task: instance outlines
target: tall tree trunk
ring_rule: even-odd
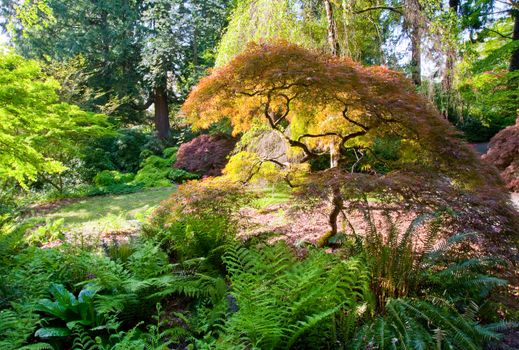
[[[454,69],[456,57],[456,51],[452,41],[448,40],[446,51],[446,57],[445,68],[442,81],[442,89],[445,94],[446,98],[446,104],[445,109],[443,113],[446,119],[449,119],[449,113],[451,105],[451,93],[453,86],[454,73]],[[457,15],[460,0],[449,0],[449,10],[455,15]]]
[[[155,120],[155,126],[157,134],[160,139],[166,139],[170,137],[169,111],[168,107],[167,90],[164,84],[160,85],[155,88],[154,98]]]
[[[411,74],[413,82],[418,86],[421,85],[421,32],[419,26],[416,24],[411,24],[411,49],[412,53],[411,60]]]
[[[341,9],[343,20],[343,33],[344,37],[343,44],[343,50],[342,54],[355,60],[360,60],[353,53],[354,49],[351,42],[350,43],[350,38],[354,38],[355,34],[355,27],[351,24],[353,13],[353,9],[357,0],[342,0],[341,7],[343,8]]]
[[[196,69],[199,63],[198,62],[198,40],[197,29],[196,24],[193,31],[193,64],[195,68]]]
[[[413,82],[418,86],[421,85],[421,47],[422,31],[423,19],[422,8],[418,0],[404,0],[404,24],[409,33],[411,44],[411,74]]]
[[[328,23],[328,42],[330,46],[332,56],[339,56],[339,44],[338,40],[336,23],[334,18],[333,9],[330,0],[324,0],[324,4]]]
[[[511,13],[514,19],[514,28],[512,38],[512,40],[516,41],[519,40],[519,9],[512,9]],[[519,69],[519,48],[516,48],[514,52],[512,54],[510,62],[509,71],[511,72]]]

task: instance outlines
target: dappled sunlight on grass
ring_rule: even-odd
[[[66,205],[51,213],[46,214],[44,217],[53,220],[63,218],[65,227],[75,230],[84,230],[100,232],[129,229],[135,226],[135,221],[142,221],[158,206],[161,201],[167,199],[171,193],[176,189],[174,187],[161,188],[143,191],[136,193],[121,195],[112,195],[95,197],[84,199],[78,202]]]
[[[282,185],[278,185],[276,186],[271,186],[262,188],[258,188],[257,191],[259,193],[259,197],[251,202],[251,206],[256,209],[264,209],[270,206],[280,204],[286,203],[290,200],[291,196],[291,190],[288,186]]]

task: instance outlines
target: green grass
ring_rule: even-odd
[[[44,219],[56,220],[63,219],[65,228],[81,231],[90,231],[105,232],[109,231],[130,229],[135,226],[135,220],[143,220],[158,206],[160,202],[168,198],[175,189],[175,187],[167,187],[163,188],[151,189],[135,193],[119,195],[112,195],[92,197],[82,199],[77,202],[63,206],[54,211],[43,216]]]
[[[291,198],[290,187],[282,185],[278,185],[276,186],[271,186],[259,189],[257,189],[258,194],[259,192],[260,197],[256,199],[251,202],[251,207],[260,210],[264,209],[272,205],[287,203]]]

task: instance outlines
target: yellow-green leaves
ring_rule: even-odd
[[[34,61],[26,60],[12,53],[2,53],[0,57],[0,181],[15,179],[22,187],[26,187],[29,182],[35,180],[39,174],[48,173],[60,173],[67,169],[62,162],[78,151],[81,143],[90,137],[107,133],[106,117],[82,111],[76,106],[60,102],[56,92],[59,87],[58,82],[45,76],[42,72],[38,63]]]

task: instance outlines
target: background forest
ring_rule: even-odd
[[[0,0],[0,273],[0,349],[519,349],[519,212],[519,2],[511,0]]]

